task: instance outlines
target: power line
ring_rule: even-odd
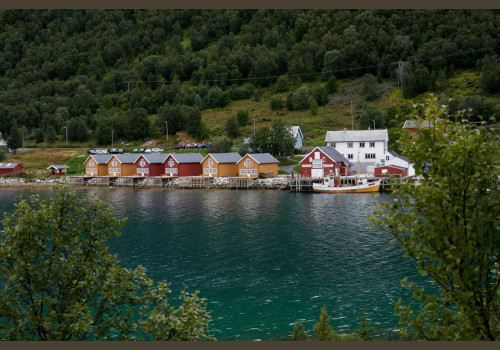
[[[394,65],[398,65],[397,73],[398,75],[398,87],[402,80],[402,74],[404,74],[403,63],[401,60],[396,62],[384,63],[373,65],[353,67],[335,70],[306,73],[287,74],[286,77],[297,77],[315,75],[340,73],[365,69],[375,68]],[[227,82],[248,81],[252,81],[262,79],[276,79],[285,75],[275,75],[271,76],[252,77],[242,78],[212,79],[205,79],[204,82]],[[462,51],[444,55],[440,55],[424,58],[417,58],[417,56],[412,56],[406,60],[408,61],[413,62],[420,62],[429,61],[436,58],[447,58],[465,55],[471,53],[469,52]],[[189,83],[193,80],[126,80],[128,91],[130,91],[130,83],[172,83],[176,81],[180,83]],[[481,52],[491,50],[490,48],[484,48],[479,51]],[[496,51],[500,46],[496,46],[492,50]]]

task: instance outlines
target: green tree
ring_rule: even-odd
[[[395,307],[403,327],[411,326],[417,338],[429,340],[500,340],[500,334],[500,218],[500,192],[496,189],[500,169],[493,164],[499,156],[498,135],[487,127],[474,127],[467,124],[454,123],[446,119],[446,111],[435,98],[427,102],[424,111],[425,118],[433,127],[420,129],[413,141],[409,135],[401,139],[403,151],[414,165],[418,175],[422,177],[419,184],[413,178],[398,185],[392,200],[379,207],[372,219],[375,225],[386,230],[400,244],[406,255],[415,261],[421,274],[429,276],[437,287],[437,292],[431,293],[407,281],[403,284],[413,290],[413,297],[419,300],[423,307],[419,312],[399,301]]]
[[[232,140],[225,136],[218,136],[214,138],[212,146],[208,148],[208,152],[211,153],[225,153],[230,152],[232,145]]]
[[[5,156],[5,152],[4,150],[0,150],[0,161],[1,161],[5,160],[6,154]]]
[[[237,118],[239,126],[245,126],[249,124],[249,114],[248,110],[239,110],[237,113]]]
[[[373,340],[373,336],[371,335],[375,332],[373,327],[368,327],[368,323],[365,311],[365,310],[364,306],[362,309],[361,322],[361,327],[354,332],[355,335],[359,336],[359,338],[363,341]]]
[[[240,133],[238,119],[234,116],[230,116],[226,121],[226,128],[227,136],[232,139],[236,138],[236,137],[240,136]]]
[[[75,141],[82,142],[87,140],[88,138],[88,130],[85,124],[84,120],[84,116],[81,116],[76,118],[72,118],[69,120],[67,128],[68,128],[68,139],[71,141]]]
[[[294,324],[294,327],[292,337],[292,341],[304,341],[308,340],[308,334],[305,330],[303,325],[300,321],[296,321]]]
[[[22,145],[22,137],[21,133],[20,133],[16,122],[14,120],[14,122],[11,128],[10,133],[8,140],[8,147],[16,154],[18,147],[19,149]]]
[[[20,199],[13,212],[5,215],[0,238],[0,322],[0,339],[11,340],[204,340],[211,339],[207,326],[210,318],[207,312],[205,299],[199,299],[198,292],[191,294],[184,291],[180,294],[181,304],[178,308],[171,305],[168,296],[170,290],[165,282],[157,283],[148,278],[143,267],[132,269],[120,267],[117,257],[110,253],[106,240],[119,235],[119,229],[126,219],[115,219],[109,204],[90,196],[80,197],[66,188],[57,189],[53,197],[44,199],[34,194],[27,200]]]
[[[329,322],[329,316],[326,309],[326,306],[323,306],[321,310],[320,320],[314,327],[314,341],[331,341],[335,340],[338,336],[332,327]]]
[[[56,141],[56,132],[54,126],[50,125],[47,127],[46,134],[46,138],[47,142],[52,144],[53,143]]]
[[[317,115],[317,114],[319,110],[318,103],[317,104],[316,100],[312,100],[310,107],[310,111],[312,115]]]
[[[328,93],[330,94],[334,93],[338,91],[338,85],[336,77],[332,75],[328,80],[326,84],[326,88]]]
[[[361,113],[359,121],[359,128],[363,130],[369,128],[380,129],[384,128],[385,123],[383,115],[377,106],[366,106]],[[375,126],[374,124],[375,121]]]

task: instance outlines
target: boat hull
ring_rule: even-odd
[[[342,186],[332,187],[322,184],[313,184],[313,191],[317,193],[368,193],[379,192],[380,188],[380,180],[375,181],[367,183],[353,186]]]

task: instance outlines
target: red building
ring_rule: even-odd
[[[15,173],[19,172],[23,172],[23,166],[18,163],[0,163],[0,175]]]
[[[183,153],[181,154],[170,154],[165,163],[165,172],[166,176],[172,177],[195,176],[201,176],[203,171],[202,162],[204,158],[201,154],[197,153]]]
[[[67,174],[67,170],[69,167],[65,165],[52,165],[46,169],[50,170],[49,171],[50,175],[65,175]]]
[[[394,165],[383,165],[385,166],[380,166],[375,168],[374,171],[374,176],[377,177],[404,177],[408,176],[408,169]]]
[[[136,167],[136,175],[141,176],[160,176],[164,174],[164,163],[167,158],[170,154],[148,154],[146,155],[141,155],[135,163]]]
[[[333,146],[320,146],[315,148],[300,161],[301,167],[301,175],[313,178],[322,178],[331,174],[334,175],[338,174],[341,175],[348,175],[352,174],[351,167],[352,163],[335,149]]]

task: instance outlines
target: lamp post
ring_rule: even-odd
[[[68,142],[68,131],[67,127],[62,127],[65,129],[66,137],[66,145]]]
[[[375,130],[375,120],[372,120],[374,124],[374,129],[372,130]]]
[[[353,129],[353,103],[351,100],[351,113],[352,127],[352,131]]]
[[[167,147],[168,145],[168,123],[169,122],[165,121],[164,122],[166,126],[166,130],[167,142]]]
[[[255,118],[253,119],[254,123],[254,132],[253,133],[255,138],[256,127],[255,129],[255,122],[256,122]]]
[[[114,143],[114,131],[112,128],[112,147]]]

